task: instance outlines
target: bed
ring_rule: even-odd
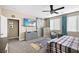
[[[52,53],[78,53],[79,51],[79,38],[78,37],[68,36],[61,36],[63,37],[53,40],[52,41],[50,47],[51,48],[50,51]],[[55,45],[55,46],[54,47],[54,45]]]

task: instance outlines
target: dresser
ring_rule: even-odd
[[[30,40],[37,39],[38,38],[38,34],[37,31],[33,31],[29,32],[26,32],[26,40]]]

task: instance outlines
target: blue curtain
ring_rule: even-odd
[[[67,35],[67,16],[63,15],[65,16],[62,16],[62,33],[63,35]]]

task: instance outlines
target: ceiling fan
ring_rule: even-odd
[[[41,11],[44,12],[50,12],[50,14],[54,14],[52,13],[58,14],[58,12],[55,12],[62,9],[64,9],[64,7],[56,8],[58,9],[53,9],[53,5],[50,5],[50,10]]]

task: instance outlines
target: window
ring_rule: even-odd
[[[60,22],[61,24],[61,19],[59,18],[55,18],[57,19],[51,19],[50,22],[50,30],[60,30],[61,29],[61,25]]]
[[[76,32],[77,30],[77,16],[71,16],[67,18],[67,31]]]
[[[54,30],[54,20],[50,20],[50,30]]]
[[[61,24],[60,19],[54,19],[54,30],[60,30],[61,26],[60,28],[60,22]]]

